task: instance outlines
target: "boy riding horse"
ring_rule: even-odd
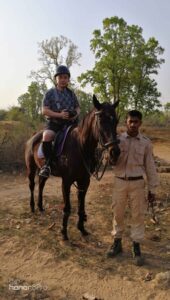
[[[68,68],[64,65],[60,65],[57,69],[56,73],[54,77],[55,83],[55,87],[48,90],[44,98],[43,103],[42,114],[46,116],[47,121],[46,122],[46,127],[43,133],[43,140],[42,147],[45,158],[45,163],[41,169],[39,175],[40,176],[48,178],[51,172],[50,164],[52,157],[52,142],[59,131],[63,129],[64,126],[69,125],[77,124],[78,116],[80,112],[79,104],[75,94],[68,87],[70,79],[70,72]]]

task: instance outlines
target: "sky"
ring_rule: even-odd
[[[170,101],[170,31],[170,0],[84,0],[0,0],[0,109],[8,109],[12,106],[18,104],[17,100],[20,95],[26,93],[31,80],[29,77],[31,70],[37,71],[40,67],[38,51],[38,44],[43,40],[62,35],[69,39],[78,46],[78,50],[82,53],[82,57],[79,62],[80,66],[74,65],[71,69],[72,76],[75,80],[81,73],[93,67],[94,63],[94,56],[90,49],[90,41],[93,36],[92,34],[95,29],[102,29],[102,20],[108,17],[117,16],[124,19],[130,25],[134,24],[142,27],[145,40],[154,36],[165,50],[163,56],[165,63],[161,65],[156,80],[158,83],[158,89],[162,95],[160,99],[163,104]]]

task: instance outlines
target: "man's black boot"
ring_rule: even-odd
[[[140,244],[137,242],[133,242],[132,252],[134,261],[134,264],[137,266],[142,266],[144,264],[144,260],[142,256],[141,255]]]
[[[39,173],[39,176],[43,177],[48,178],[51,172],[50,163],[51,163],[52,155],[52,143],[51,141],[49,142],[43,142],[42,144],[42,148],[45,158],[45,165],[43,166],[42,167]]]
[[[110,258],[114,257],[121,253],[122,253],[122,247],[121,238],[115,238],[113,244],[110,249],[107,253],[107,257]]]

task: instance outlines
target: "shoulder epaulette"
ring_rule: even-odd
[[[146,140],[150,141],[150,140],[147,136],[143,135],[142,134],[142,138],[146,139]]]

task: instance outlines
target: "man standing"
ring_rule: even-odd
[[[128,202],[131,212],[131,237],[133,244],[133,253],[134,263],[139,266],[143,265],[143,259],[141,255],[140,244],[141,241],[144,237],[144,218],[147,204],[145,194],[145,182],[143,176],[145,175],[147,180],[148,194],[148,202],[155,202],[155,188],[158,186],[159,182],[153,157],[152,150],[152,146],[150,140],[139,132],[139,129],[142,123],[142,115],[138,110],[133,110],[128,112],[126,120],[127,132],[120,135],[120,147],[121,153],[115,167],[115,176],[113,196],[113,209],[114,213],[112,234],[114,238],[113,244],[107,253],[107,257],[114,257],[122,252],[122,235],[124,231],[124,221],[125,209]]]

